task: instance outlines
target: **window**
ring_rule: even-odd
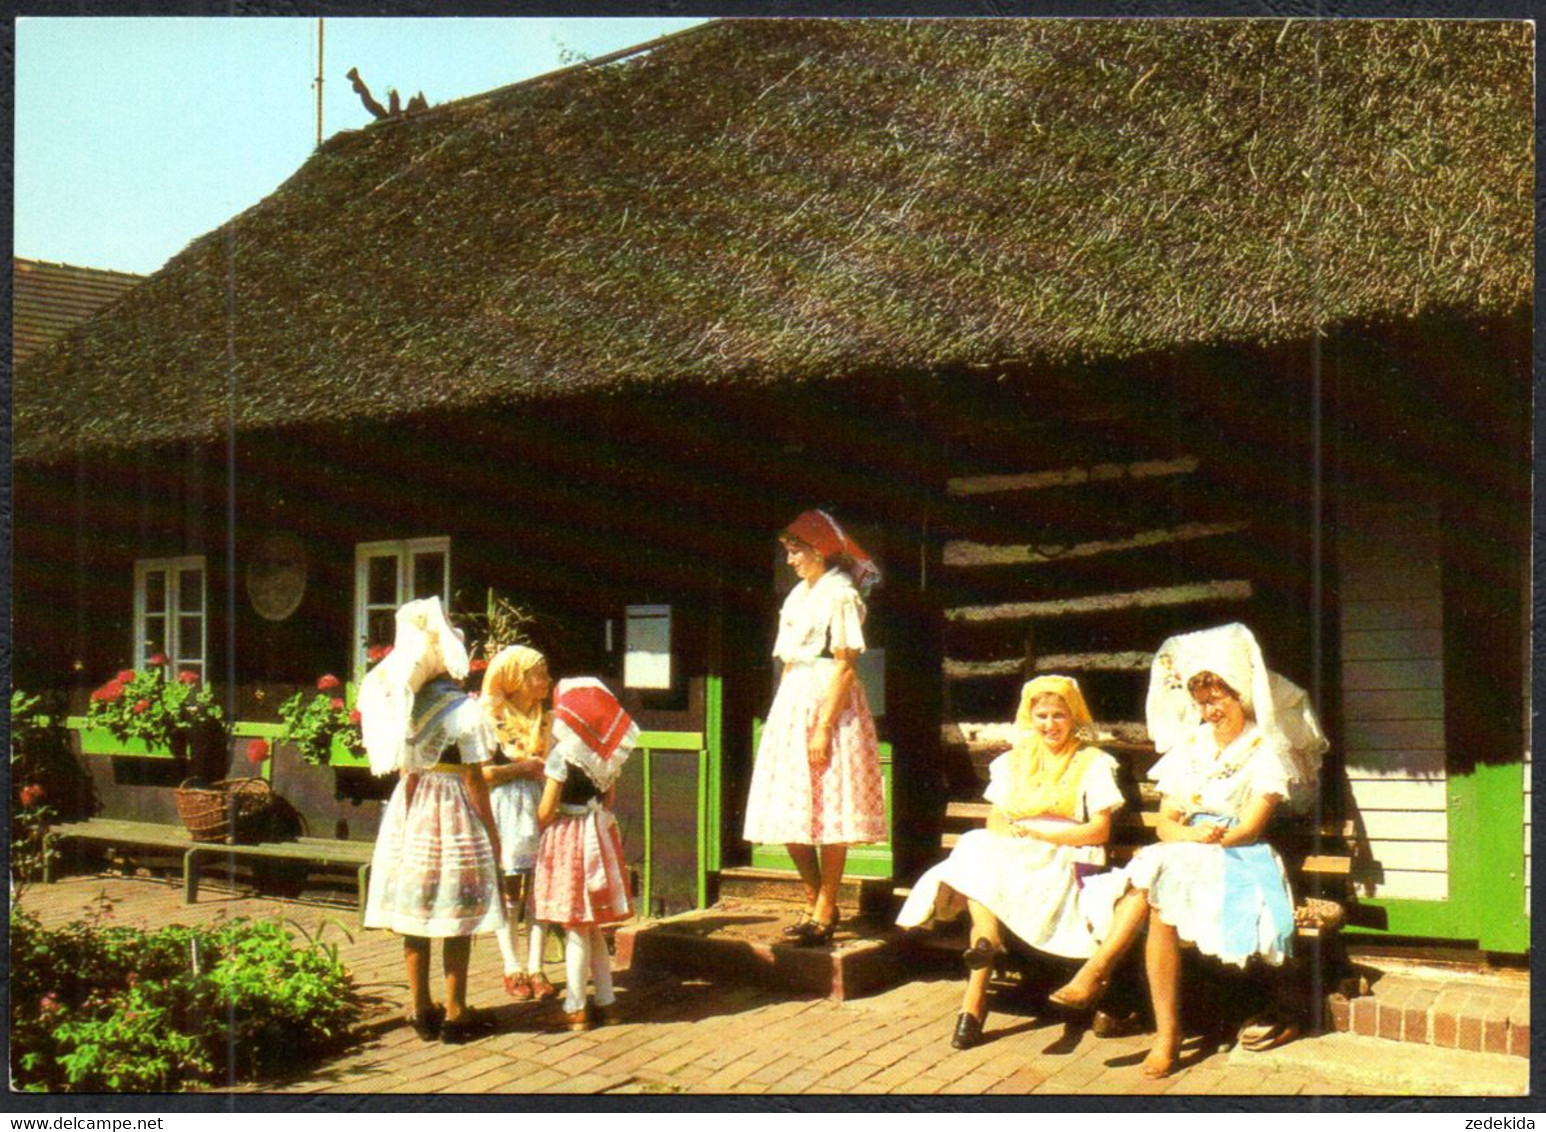
[[[449,608],[450,594],[449,537],[434,537],[358,544],[356,548],[356,575],[354,665],[356,672],[363,671],[368,649],[378,645],[391,645],[395,636],[395,609],[410,600],[436,596]]]
[[[626,607],[625,636],[624,686],[631,689],[668,690],[672,687],[671,623],[671,605],[630,605]]]
[[[133,665],[137,669],[146,667],[150,657],[163,654],[170,660],[174,671],[190,670],[205,678],[206,640],[206,601],[205,560],[201,555],[175,558],[138,560],[134,568],[134,624]]]

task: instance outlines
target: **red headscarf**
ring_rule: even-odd
[[[606,791],[615,782],[638,739],[639,730],[635,722],[604,684],[592,677],[576,677],[560,681],[555,690],[553,717],[553,751],[566,761],[583,769],[601,791]]]
[[[866,594],[881,578],[880,571],[867,552],[845,533],[833,517],[824,511],[812,509],[802,513],[784,528],[784,533],[812,547],[826,559],[829,565],[840,564],[848,571],[861,594]]]

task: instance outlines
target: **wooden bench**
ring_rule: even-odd
[[[202,863],[213,860],[264,859],[305,863],[323,871],[336,868],[355,872],[358,908],[363,915],[368,887],[370,865],[374,849],[373,843],[302,837],[293,841],[230,845],[216,842],[193,842],[184,828],[155,823],[99,818],[53,826],[50,832],[61,841],[89,842],[108,846],[160,850],[182,853],[184,896],[185,903],[196,903]],[[53,882],[54,867],[51,858],[44,875],[45,882]]]
[[[1296,900],[1296,920],[1307,913],[1307,900],[1316,901],[1315,909],[1332,913],[1326,927],[1303,923],[1296,928],[1296,956],[1275,981],[1276,1006],[1305,1018],[1311,1026],[1321,1027],[1320,1003],[1314,987],[1346,963],[1341,946],[1342,913],[1351,897],[1352,848],[1355,835],[1354,822],[1315,821],[1279,810],[1265,836],[1283,858]],[[1128,804],[1114,818],[1107,856],[1112,867],[1124,865],[1140,847],[1155,842],[1161,796],[1146,776],[1157,757],[1150,742],[1108,740],[1098,744],[1120,762],[1118,780]],[[985,826],[992,807],[987,801],[948,801],[940,848],[947,854],[968,830]],[[921,941],[925,945],[957,952],[965,946],[965,933],[959,929]],[[974,744],[973,760],[985,780],[987,762],[1008,744]],[[897,888],[894,895],[904,898],[911,889]]]

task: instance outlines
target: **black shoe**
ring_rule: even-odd
[[[445,1015],[444,1007],[437,1005],[433,1005],[424,1015],[411,1017],[407,1019],[418,1037],[424,1041],[435,1041],[440,1037]]]
[[[988,939],[983,938],[978,940],[962,954],[963,961],[968,970],[976,971],[991,967],[999,952]]]
[[[779,934],[784,938],[791,940],[798,939],[811,919],[809,912],[802,912],[797,920],[793,923],[784,927]]]
[[[964,1012],[959,1015],[951,1041],[952,1048],[959,1050],[967,1050],[979,1044],[982,1040],[982,1030],[986,1015],[981,1019]]]
[[[493,1019],[483,1012],[469,1008],[457,1019],[444,1021],[440,1028],[440,1039],[445,1044],[462,1044],[491,1034],[496,1028]]]
[[[837,923],[836,919],[824,924],[814,919],[809,919],[799,926],[799,931],[791,940],[793,945],[799,947],[810,947],[831,945]]]

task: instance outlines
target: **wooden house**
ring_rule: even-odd
[[[804,506],[829,505],[882,560],[865,672],[888,751],[893,843],[854,855],[853,870],[910,879],[934,856],[944,799],[976,792],[974,759],[1010,717],[1019,681],[1040,670],[1076,674],[1108,731],[1139,738],[1148,657],[1167,634],[1236,618],[1254,626],[1273,665],[1311,690],[1333,739],[1323,805],[1358,822],[1366,922],[1390,934],[1526,951],[1533,32],[1527,23],[1410,21],[719,21],[618,56],[332,137],[273,195],[193,244],[113,308],[19,368],[15,380],[15,672],[19,686],[90,685],[159,647],[217,682],[237,719],[259,728],[287,690],[360,665],[397,601],[432,591],[477,608],[491,586],[539,614],[531,634],[561,672],[597,672],[625,687],[654,744],[632,783],[629,842],[655,912],[702,902],[720,869],[760,859],[738,837],[757,718],[771,699],[773,614],[788,584],[772,535]],[[314,827],[369,837],[376,795],[348,767],[293,782]],[[91,756],[108,806],[169,817],[170,770],[107,754]],[[304,575],[281,602],[262,592],[267,563]]]

